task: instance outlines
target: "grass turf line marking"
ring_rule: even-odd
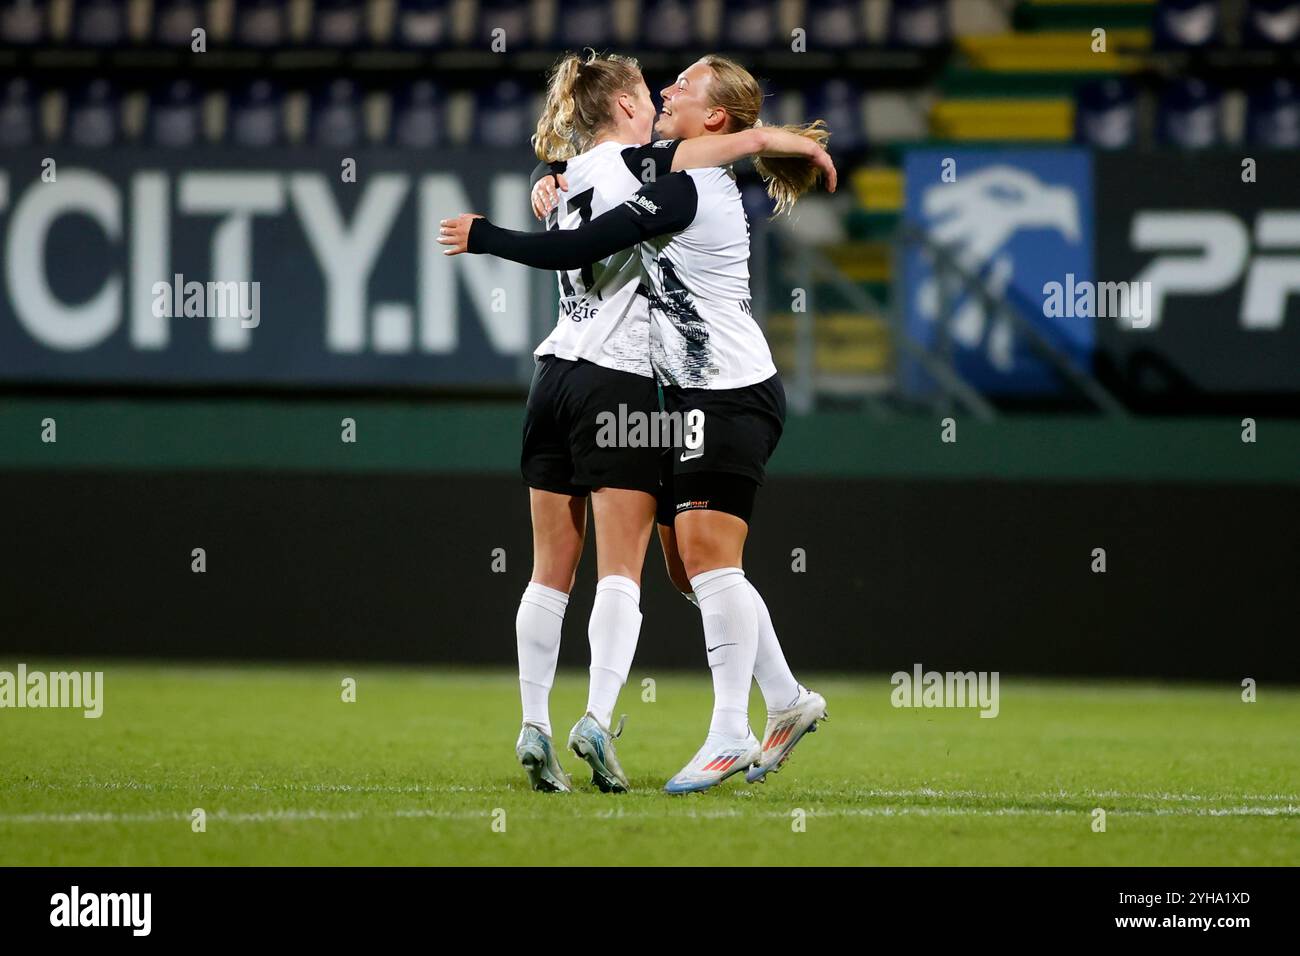
[[[919,798],[1006,801],[1087,800],[1101,799],[1183,803],[1199,803],[1213,801],[1228,803],[1236,801],[1282,803],[1288,805],[1300,803],[1300,794],[1206,794],[1167,792],[1129,792],[1114,790],[1084,790],[1073,792],[1064,789],[1031,793],[967,790],[943,790],[934,788],[841,790],[814,787],[799,789],[791,798],[846,800],[868,798],[909,799]],[[130,782],[57,784],[32,781],[0,789],[38,791],[173,792],[191,794],[214,793],[284,793],[429,794],[498,794],[512,791],[513,787],[474,787],[468,786],[312,784],[185,785]],[[736,790],[737,794],[751,793],[747,790]]]
[[[278,810],[247,812],[210,811],[206,819],[237,824],[288,822],[343,822],[374,819],[483,819],[488,815],[482,810],[453,811],[421,808],[379,812],[322,810]],[[1067,809],[1046,810],[1015,807],[986,808],[930,807],[885,807],[807,809],[808,817],[895,817],[1030,816],[1057,817],[1086,815],[1086,811]],[[0,826],[23,824],[68,824],[189,822],[190,813],[163,811],[132,813],[84,811],[67,813],[40,813],[0,815]],[[1300,804],[1285,807],[1165,808],[1108,811],[1111,817],[1227,817],[1300,817]],[[702,810],[690,809],[683,813],[661,814],[626,811],[620,808],[582,814],[597,819],[630,820],[658,820],[668,818],[723,819],[788,818],[788,811],[751,811],[728,808]]]

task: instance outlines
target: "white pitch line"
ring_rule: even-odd
[[[288,822],[344,822],[380,819],[491,819],[489,810],[444,810],[425,808],[410,808],[383,812],[295,809],[243,812],[210,811],[205,818],[210,821],[237,824]],[[947,807],[881,807],[806,809],[807,817],[1005,817],[1045,817],[1086,816],[1088,811],[1064,809],[1041,809],[1018,807],[977,808]],[[128,813],[83,811],[66,813],[0,814],[0,825],[69,824],[119,824],[173,822],[190,822],[189,812],[163,811]],[[1163,808],[1109,811],[1111,817],[1253,817],[1300,817],[1300,804],[1285,807]],[[712,808],[659,814],[618,809],[598,811],[585,815],[595,819],[624,820],[790,818],[790,811],[748,811],[735,808]]]
[[[860,799],[915,799],[982,800],[1014,802],[1062,800],[1132,800],[1177,803],[1231,802],[1235,801],[1292,804],[1300,803],[1300,793],[1260,794],[1207,794],[1168,792],[1132,792],[1088,789],[1072,792],[1064,789],[1027,793],[959,789],[948,790],[925,787],[920,788],[847,790],[812,787],[799,789],[793,796],[805,800],[819,798],[838,801]],[[121,783],[92,783],[46,784],[35,782],[12,786],[13,790],[44,791],[147,792],[193,794],[220,793],[266,793],[409,794],[501,794],[508,791],[499,786],[476,787],[459,785],[412,785],[320,784],[234,785],[230,784],[183,786],[129,781]]]
[[[1300,794],[1207,794],[1164,792],[1134,792],[1086,789],[1073,792],[1063,789],[1030,793],[965,790],[948,790],[923,787],[910,789],[873,789],[850,791],[816,788],[800,789],[800,796],[820,796],[828,799],[861,798],[890,798],[981,799],[1010,801],[1119,799],[1163,802],[1188,803],[1212,801],[1227,802],[1234,801],[1296,803],[1300,802]]]

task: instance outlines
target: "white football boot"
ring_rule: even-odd
[[[612,733],[601,726],[598,720],[589,712],[574,725],[568,740],[569,748],[581,759],[586,761],[592,768],[594,785],[604,793],[625,793],[630,789],[630,785],[618,759],[613,741],[621,736],[626,719],[625,714]]]
[[[572,792],[571,780],[560,765],[551,738],[534,724],[524,723],[516,747],[517,757],[527,773],[531,785],[534,790],[548,792]]]
[[[748,729],[745,737],[731,737],[710,733],[704,744],[687,765],[665,784],[664,791],[675,794],[701,791],[715,786],[734,774],[756,763],[762,752],[759,742]]]
[[[768,715],[761,756],[758,762],[746,772],[746,780],[750,783],[762,781],[767,774],[778,770],[805,733],[815,732],[818,720],[827,719],[826,700],[819,694],[800,685],[800,693],[793,706]]]

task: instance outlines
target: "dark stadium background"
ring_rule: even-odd
[[[791,394],[792,415],[759,505],[746,568],[765,592],[791,658],[808,670],[987,669],[1036,674],[1300,680],[1295,638],[1300,599],[1300,241],[1270,238],[1300,217],[1300,2],[1189,0],[1072,3],[953,0],[455,2],[0,0],[0,497],[4,502],[0,651],[34,656],[374,660],[510,665],[514,609],[529,572],[527,502],[516,464],[529,352],[555,314],[553,277],[437,257],[427,218],[474,210],[523,227],[531,133],[546,68],[562,50],[590,46],[638,55],[653,92],[704,51],[728,52],[768,83],[770,121],[827,118],[842,189],[801,203],[795,222],[770,223],[754,176],[742,173],[753,231],[755,302]],[[1009,166],[1070,197],[1077,220],[1050,233],[1022,227],[998,248],[1013,259],[1011,283],[937,242],[924,202],[949,157],[958,175]],[[214,344],[206,320],[172,318],[164,341],[148,339],[148,283],[217,277],[218,223],[261,188],[270,196],[224,253],[263,285],[262,324],[243,345]],[[1138,332],[1112,319],[1045,321],[1039,291],[1044,280],[1133,281],[1160,255],[1203,255],[1202,271],[1227,275],[1211,289],[1171,291],[1158,329]],[[311,246],[325,191],[346,225],[381,181],[397,196],[359,310],[331,291]],[[697,668],[702,664],[696,613],[670,590],[653,545],[644,579],[642,663]],[[1247,245],[1238,264],[1219,246],[1156,249],[1136,243],[1136,215],[1209,211]],[[588,553],[575,592],[561,664],[583,667],[594,566]],[[1295,286],[1275,316],[1243,319],[1251,281]],[[1011,368],[992,359],[997,322],[1013,330]],[[326,337],[330,322],[362,329],[355,351]],[[106,288],[112,321],[97,333],[89,309]],[[925,281],[937,281],[939,320],[919,306]],[[507,288],[505,312],[487,307],[487,286]],[[357,443],[340,442],[342,419],[356,420]],[[340,182],[343,159],[356,159],[357,182]],[[207,550],[206,573],[189,569],[196,547]],[[1094,548],[1106,549],[1106,573],[1093,573]]]

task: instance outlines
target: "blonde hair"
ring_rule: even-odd
[[[713,105],[726,110],[729,120],[727,132],[735,132],[763,125],[759,115],[763,99],[762,91],[756,79],[738,63],[724,57],[710,54],[700,60],[713,71],[708,93]],[[775,214],[789,213],[800,196],[813,188],[821,177],[821,171],[806,159],[799,157],[756,158],[754,162],[755,169],[766,184],[768,195],[775,201]],[[812,140],[824,148],[831,135],[821,119],[805,125],[788,125],[781,128]]]
[[[589,49],[586,59],[575,53],[565,54],[552,69],[548,82],[544,108],[531,141],[539,160],[549,163],[568,159],[591,148],[600,130],[612,122],[611,101],[621,93],[633,93],[642,79],[639,64],[635,59],[614,54],[599,54]]]

